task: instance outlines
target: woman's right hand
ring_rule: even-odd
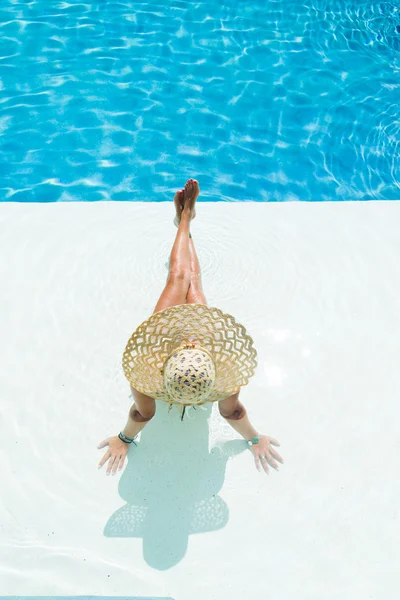
[[[108,449],[99,463],[98,468],[100,469],[107,460],[109,460],[106,474],[110,475],[111,471],[114,476],[119,467],[119,471],[123,468],[125,457],[129,449],[129,444],[126,443],[120,440],[119,436],[114,436],[103,440],[98,446],[98,450],[108,445]]]

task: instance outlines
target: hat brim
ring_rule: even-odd
[[[184,342],[196,339],[199,345],[212,354],[216,369],[216,377],[214,389],[207,401],[214,402],[222,399],[239,390],[242,386],[246,385],[254,374],[257,366],[257,353],[252,339],[242,324],[238,323],[234,317],[217,308],[199,304],[185,304],[171,307],[155,313],[135,330],[125,347],[122,363],[125,376],[135,389],[156,399],[173,402],[166,394],[163,382],[162,369],[169,355]]]

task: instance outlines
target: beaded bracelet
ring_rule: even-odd
[[[138,437],[136,435],[134,438],[130,438],[121,432],[118,434],[118,438],[122,441],[128,444],[132,443],[133,442],[135,446],[137,445],[134,440]]]
[[[248,444],[251,446],[252,446],[258,443],[259,441],[259,437],[253,437],[251,440],[247,440]]]

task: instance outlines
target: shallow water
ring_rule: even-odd
[[[298,200],[392,199],[399,198],[400,127],[398,108],[400,97],[400,8],[391,2],[328,1],[324,0],[215,3],[175,0],[171,3],[90,0],[79,2],[3,0],[0,13],[0,199],[9,201],[128,200],[163,201],[190,176],[200,180],[203,199],[273,201]]]
[[[0,574],[1,594],[46,596],[171,597],[175,600],[244,600],[250,598],[349,600],[381,599],[384,585],[384,600],[398,600],[400,478],[392,476],[400,470],[398,423],[400,419],[398,363],[400,270],[399,202],[277,203],[203,203],[193,224],[207,302],[234,316],[254,339],[259,365],[249,385],[242,389],[241,398],[255,429],[278,439],[285,464],[268,475],[257,472],[246,444],[220,416],[216,405],[188,411],[181,423],[179,410],[158,401],[155,418],[143,430],[137,447],[131,446],[125,468],[114,477],[96,468],[104,452],[96,448],[101,440],[122,430],[132,402],[121,364],[125,344],[136,327],[151,314],[166,279],[164,264],[174,238],[173,207],[167,203],[77,203],[39,204],[0,203],[0,247],[7,260],[0,261],[1,294],[0,377],[1,417]]]

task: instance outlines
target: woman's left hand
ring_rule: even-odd
[[[276,450],[272,446],[272,445],[280,446],[280,443],[272,437],[265,435],[261,435],[257,444],[253,444],[250,448],[254,456],[257,470],[260,471],[260,464],[268,475],[269,473],[268,461],[277,470],[279,470],[276,460],[283,464],[283,460]]]

